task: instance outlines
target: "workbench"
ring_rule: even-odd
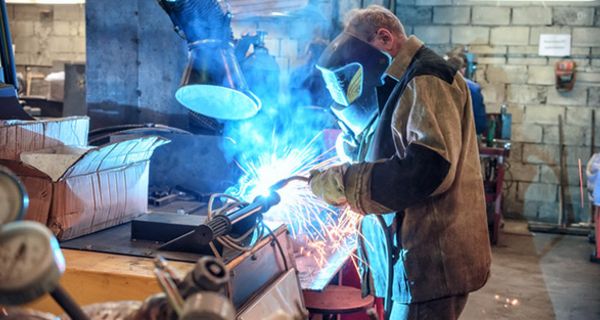
[[[80,305],[121,300],[135,300],[142,301],[153,294],[162,292],[155,278],[153,259],[149,257],[133,256],[62,248],[66,263],[66,269],[61,279],[61,284],[66,290]],[[225,260],[227,268],[230,272],[230,280],[228,288],[228,293],[236,309],[241,309],[245,303],[251,300],[289,269],[295,268],[291,250],[291,244],[287,235],[287,230],[283,225],[273,231],[283,249],[281,253],[270,236],[264,238],[250,251],[238,254]],[[47,295],[46,295],[38,300],[26,306],[37,310],[60,314],[64,311]],[[195,262],[169,261],[169,265],[183,276],[193,269]]]

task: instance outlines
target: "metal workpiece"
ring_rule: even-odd
[[[183,312],[179,319],[182,320],[193,320],[197,319],[216,320],[231,320],[235,319],[236,315],[235,309],[229,300],[224,296],[220,294],[212,292],[200,292],[193,295],[186,300],[184,305]]]

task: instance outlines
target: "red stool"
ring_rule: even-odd
[[[324,319],[333,319],[337,315],[366,311],[374,305],[374,298],[370,296],[362,298],[360,289],[346,286],[328,285],[323,292],[309,291],[304,291],[304,301],[307,308],[311,315],[316,314],[321,314]]]

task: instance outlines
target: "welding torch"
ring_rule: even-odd
[[[277,191],[284,187],[292,181],[304,181],[308,182],[308,178],[301,176],[292,176],[281,180],[272,185],[269,189],[269,194],[255,198],[253,202],[241,208],[226,214],[216,215],[208,222],[197,227],[194,232],[197,243],[201,245],[206,245],[218,237],[226,235],[231,232],[233,225],[245,219],[258,214],[262,214],[270,210],[275,205],[279,203],[281,199]]]
[[[292,176],[278,181],[269,188],[269,194],[256,197],[251,203],[240,208],[229,212],[225,214],[214,215],[209,221],[198,226],[193,230],[166,243],[161,248],[166,249],[173,243],[186,239],[193,242],[197,245],[204,246],[221,236],[225,236],[231,233],[234,224],[251,217],[262,214],[270,210],[275,205],[282,201],[277,191],[284,187],[292,181],[304,181],[308,182],[309,178],[301,176]]]

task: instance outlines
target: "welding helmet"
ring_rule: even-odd
[[[362,133],[376,115],[378,110],[376,87],[383,85],[383,76],[391,61],[390,56],[347,32],[343,32],[329,44],[321,56],[316,67],[321,71],[324,80],[334,102],[331,109],[334,114],[355,137]]]

